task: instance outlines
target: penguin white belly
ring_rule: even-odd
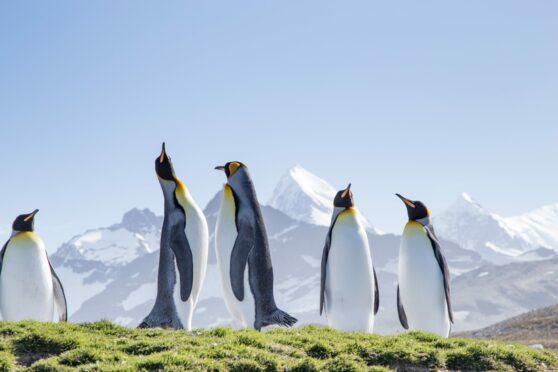
[[[435,257],[431,243],[422,225],[416,222],[409,222],[405,228],[402,238],[399,261],[399,278],[400,298],[404,308],[410,330],[421,330],[439,335],[448,338],[451,326],[445,296],[443,274]]]
[[[357,212],[352,210],[346,210],[339,215],[332,231],[331,244],[326,269],[326,276],[325,303],[328,325],[336,329],[348,332],[361,332],[372,333],[374,325],[374,279],[372,263],[367,236],[363,227],[359,222]]]
[[[177,279],[174,290],[174,300],[177,310],[178,316],[182,324],[187,330],[191,330],[192,317],[205,276],[207,266],[208,248],[208,230],[205,218],[197,206],[189,206],[185,208],[186,216],[186,236],[192,253],[193,261],[193,282],[191,295],[187,301],[183,302],[180,297],[179,272],[175,262],[175,271]]]
[[[25,236],[15,236],[9,244],[4,255],[3,265],[0,277],[0,309],[4,320],[9,321],[35,320],[40,321],[53,321],[54,299],[52,277],[44,246],[41,241]],[[28,236],[33,233],[20,233]]]
[[[225,304],[230,314],[245,327],[254,327],[255,317],[255,300],[250,289],[248,274],[248,264],[246,268],[244,275],[244,297],[243,301],[239,301],[235,296],[233,292],[230,280],[230,263],[232,250],[238,234],[235,221],[235,209],[234,200],[231,190],[226,185],[223,194],[223,199],[217,222],[215,237],[215,245],[217,261],[220,272]]]

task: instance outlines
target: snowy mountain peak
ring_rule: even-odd
[[[296,165],[288,170],[279,182],[274,190],[270,199],[268,205],[283,212],[294,219],[314,224],[326,226],[330,224],[333,207],[332,203],[337,191],[329,183],[309,172],[299,165]]]
[[[558,234],[556,230],[558,226],[558,207],[553,214],[553,208],[546,207],[522,216],[510,218],[504,218],[487,210],[473,199],[470,195],[464,193],[446,211],[434,218],[436,229],[440,236],[456,243],[467,249],[474,250],[481,254],[486,259],[497,264],[509,262],[510,257],[518,257],[526,252],[540,248],[558,249]]]
[[[461,195],[461,199],[462,199],[467,202],[471,203],[475,203],[472,198],[468,193],[464,192]]]
[[[333,200],[338,190],[336,189],[327,182],[299,165],[295,165],[287,171],[276,186],[268,203],[268,205],[284,213],[291,218],[312,224],[324,226],[329,226],[331,222],[331,217],[333,210]],[[369,231],[378,233],[369,222],[362,216],[362,222]]]
[[[137,208],[133,208],[133,209],[125,213],[122,219],[121,224],[116,226],[122,227],[130,231],[140,233],[145,232],[151,230],[153,226],[157,226],[161,223],[160,218],[155,215],[152,211],[146,208],[141,210]]]
[[[550,248],[558,251],[558,204],[554,204],[545,206],[533,211],[520,216],[507,218],[505,219],[509,228],[514,231],[515,235],[535,246]]]
[[[490,213],[467,193],[463,192],[460,196],[443,214],[463,214],[463,213],[471,215],[471,214],[475,214],[490,215]]]
[[[62,245],[53,256],[56,261],[63,262],[70,260],[83,260],[100,263],[109,266],[117,266],[126,264],[143,255],[159,249],[159,238],[162,219],[149,210],[133,209],[124,214],[121,223],[106,227],[89,230],[80,235],[74,237]]]

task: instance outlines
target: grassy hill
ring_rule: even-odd
[[[261,333],[248,330],[237,331],[221,328],[194,332],[155,330],[131,330],[103,321],[86,325],[64,324],[48,324],[33,322],[11,323],[0,323],[0,370],[63,371],[67,370],[100,371],[166,370],[291,371],[351,371],[370,370],[374,371],[403,370],[419,371],[433,369],[469,370],[540,371],[558,369],[558,356],[552,352],[533,350],[521,345],[513,345],[499,342],[458,339],[447,340],[421,333],[412,333],[395,336],[382,336],[340,333],[332,330],[312,327],[286,330],[276,329]]]
[[[541,344],[546,348],[558,351],[558,305],[552,306],[532,311],[479,330],[464,333],[460,336],[481,339],[496,339],[508,342],[518,342],[526,345]]]

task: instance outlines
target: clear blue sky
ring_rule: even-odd
[[[17,214],[41,208],[36,225],[52,252],[59,244],[87,228],[110,225],[131,207],[148,207],[161,214],[162,198],[152,165],[165,139],[178,173],[202,207],[225,181],[212,167],[228,160],[242,160],[250,167],[261,201],[266,201],[279,178],[291,166],[298,163],[340,188],[352,181],[357,203],[377,227],[386,231],[400,231],[405,220],[405,209],[393,195],[394,191],[425,201],[435,213],[448,206],[464,190],[490,209],[503,215],[515,215],[558,200],[558,3],[554,1],[419,1],[389,2],[357,1],[253,1],[0,1],[0,142],[1,146],[0,225],[5,230]]]

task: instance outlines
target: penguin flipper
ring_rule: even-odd
[[[449,317],[451,323],[453,323],[453,314],[452,309],[450,291],[451,293],[451,282],[449,270],[447,263],[443,255],[438,241],[435,234],[432,226],[428,224],[425,228],[428,237],[431,243],[435,257],[437,261],[441,271],[443,275],[445,295]]]
[[[5,244],[0,251],[0,274],[1,274],[3,262],[3,258],[7,247],[10,240],[8,240]]]
[[[331,245],[331,238],[333,227],[336,221],[335,219],[331,225],[328,232],[323,250],[321,264],[321,275],[320,298],[320,314],[321,316],[325,307],[325,289],[327,270],[327,263],[330,249]]]
[[[254,230],[252,226],[247,224],[239,229],[231,254],[230,267],[230,277],[231,285],[234,295],[239,301],[243,301],[244,297],[244,279],[245,269],[248,261],[248,257],[251,252],[254,245]]]
[[[171,238],[171,248],[175,256],[179,274],[180,294],[181,300],[184,302],[188,301],[192,291],[193,283],[193,256],[184,228],[179,224],[172,227]]]
[[[408,330],[409,328],[407,319],[405,311],[402,303],[400,299],[400,293],[399,286],[398,284],[397,291],[397,302],[398,314],[400,322],[404,329]]]
[[[60,322],[67,322],[67,303],[64,290],[61,282],[59,278],[55,272],[49,259],[49,265],[51,272],[53,286],[54,302],[56,307]]]
[[[379,290],[377,277],[376,272],[374,267],[373,266],[373,271],[375,286],[374,306],[374,314],[375,316],[378,312],[379,308]]]

